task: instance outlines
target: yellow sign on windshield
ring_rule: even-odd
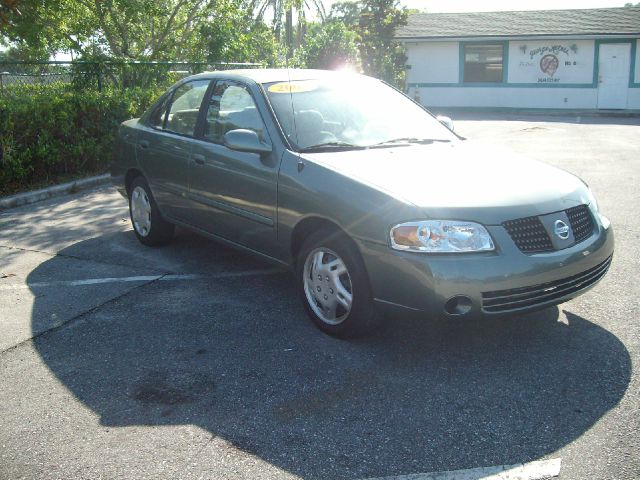
[[[307,92],[315,90],[319,87],[318,82],[313,80],[305,80],[301,81],[283,82],[274,84],[268,87],[268,91],[272,93],[298,93]]]

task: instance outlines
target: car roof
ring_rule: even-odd
[[[309,69],[289,69],[283,68],[281,69],[241,69],[206,72],[188,77],[189,80],[196,79],[204,79],[224,77],[230,79],[248,79],[260,84],[273,82],[299,80],[318,80],[332,78],[338,78],[342,76],[362,76],[352,72]]]

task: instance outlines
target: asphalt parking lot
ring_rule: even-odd
[[[468,138],[511,149],[579,174],[591,186],[616,233],[616,254],[609,274],[594,290],[571,302],[535,314],[476,322],[387,318],[386,327],[368,338],[343,342],[323,335],[307,320],[287,272],[181,229],[171,245],[154,250],[137,243],[129,223],[126,201],[110,188],[101,188],[0,213],[0,380],[0,479],[53,478],[361,479],[458,470],[561,459],[560,479],[640,479],[640,322],[640,244],[640,119],[463,115],[456,122],[457,131]]]

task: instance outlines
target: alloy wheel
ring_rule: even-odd
[[[148,194],[142,186],[136,186],[131,195],[131,213],[133,225],[136,231],[140,236],[145,237],[149,234],[151,227],[151,205]]]
[[[342,258],[333,251],[325,247],[320,247],[310,251],[306,258],[303,272],[304,292],[309,305],[318,318],[330,325],[337,325],[343,322],[348,316],[351,310],[353,299],[352,282],[346,265]]]

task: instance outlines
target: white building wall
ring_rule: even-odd
[[[630,88],[629,90],[627,102],[627,109],[640,109],[640,88],[636,87],[637,88]]]
[[[597,109],[597,85],[593,85],[595,51],[598,43],[594,40],[563,40],[515,40],[508,43],[507,83],[478,87],[460,84],[460,45],[458,41],[437,42],[410,42],[406,43],[408,62],[411,67],[407,74],[408,95],[418,97],[424,105],[435,107],[545,109]],[[634,85],[629,87],[627,108],[640,110],[640,39],[636,39],[635,54]],[[557,68],[548,68],[546,73],[541,70],[541,59],[546,55],[555,55],[558,60]]]
[[[524,88],[514,88],[504,87],[500,88],[482,87],[430,87],[419,89],[421,102],[425,105],[432,107],[469,107],[474,108],[481,107],[512,108],[583,109],[591,109],[596,108],[597,100],[597,90],[590,88],[547,88],[543,89],[534,87]]]
[[[408,59],[407,64],[411,66],[407,73],[407,80],[411,83],[457,83],[459,79],[459,46],[458,42],[421,42],[423,43],[407,44],[407,55]]]

